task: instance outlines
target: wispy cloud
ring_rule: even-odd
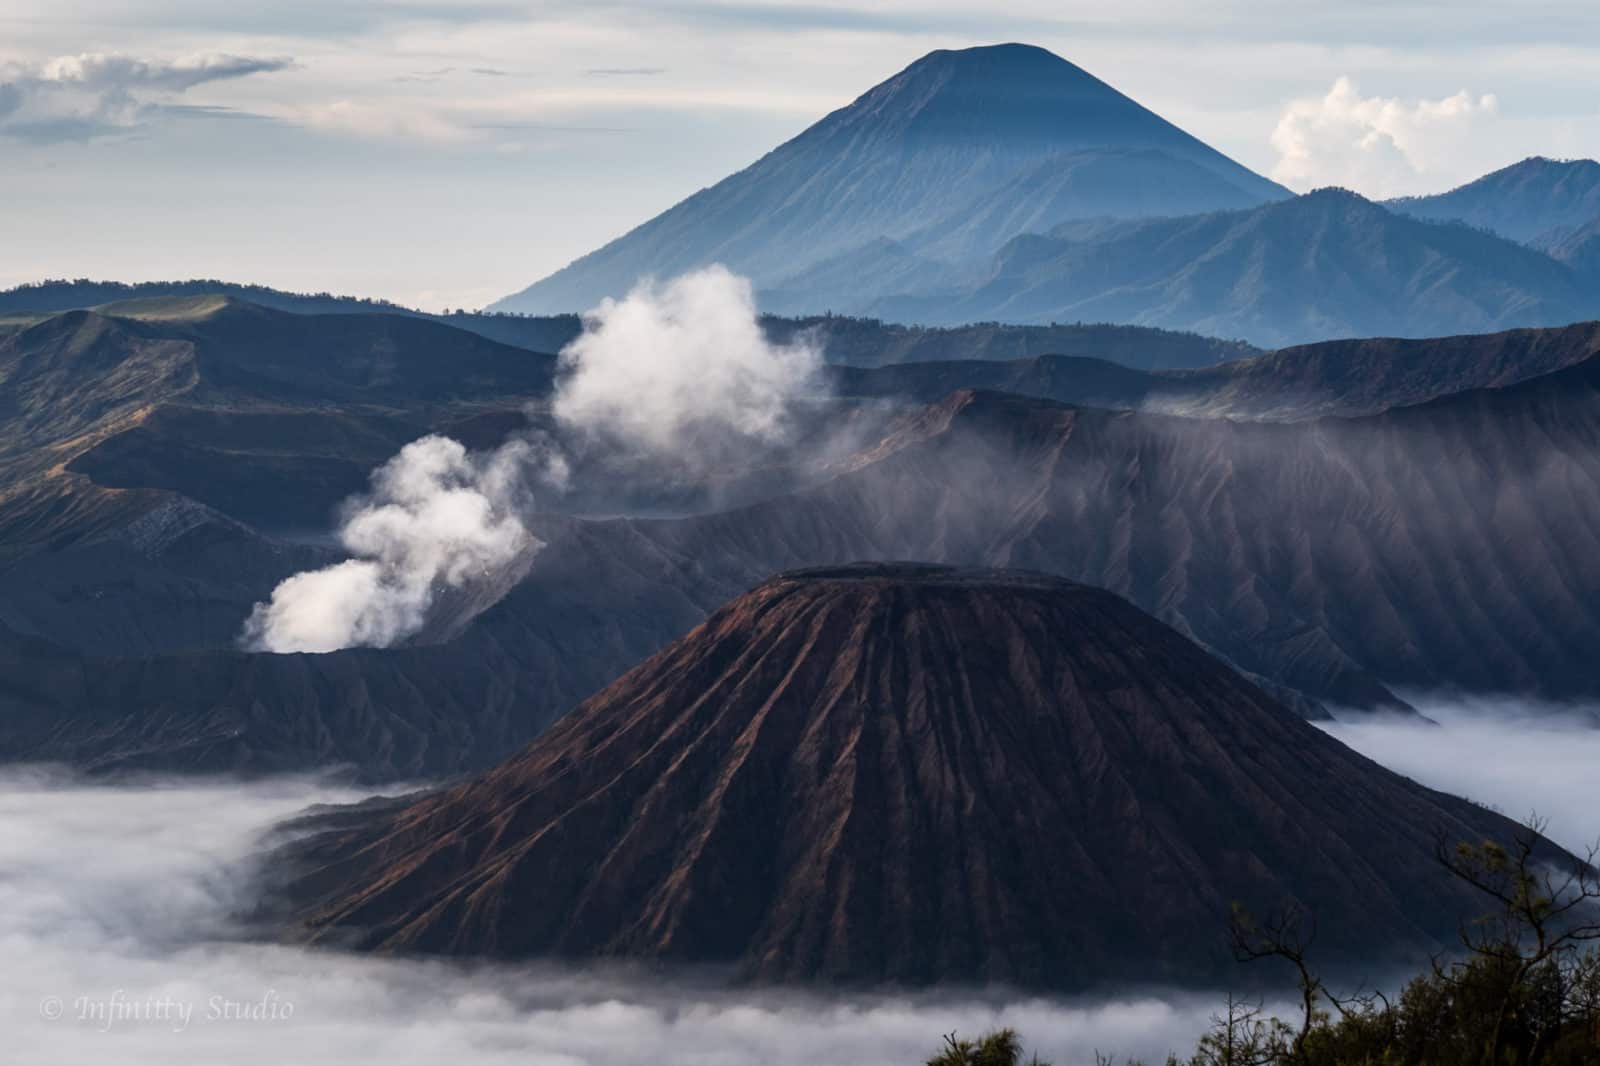
[[[456,68],[450,67],[442,67],[433,70],[417,71],[395,76],[391,79],[396,82],[418,82],[427,83],[436,82],[454,73]]]
[[[410,140],[449,143],[469,141],[473,135],[471,129],[434,110],[412,106],[405,102],[371,102],[355,99],[340,99],[303,108],[295,112],[295,120],[305,127],[330,133],[371,140]]]
[[[42,65],[35,77],[38,84],[68,87],[79,87],[98,92],[127,91],[142,89],[171,92],[181,92],[204,83],[287,69],[293,62],[284,58],[265,58],[220,54],[198,55],[170,61],[147,60],[120,54],[86,53],[55,58]]]
[[[612,68],[591,68],[585,71],[586,75],[593,77],[617,77],[640,76],[652,76],[666,73],[666,67],[614,67]]]
[[[290,69],[295,64],[289,59],[211,53],[161,61],[108,52],[59,56],[37,64],[11,64],[0,68],[0,135],[38,142],[79,141],[136,130],[153,114],[174,113],[169,99],[201,85]]]
[[[276,123],[280,121],[276,116],[269,115],[229,106],[201,104],[160,104],[152,105],[152,109],[164,115],[176,118],[266,122]]]
[[[506,132],[526,131],[617,134],[638,132],[636,127],[582,125],[570,125],[530,122],[493,122],[489,123],[473,123],[470,128],[474,130]]]

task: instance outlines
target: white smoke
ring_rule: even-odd
[[[662,283],[643,282],[623,300],[607,300],[585,317],[585,331],[565,349],[553,408],[558,423],[570,437],[622,449],[632,464],[703,470],[755,447],[782,444],[791,433],[793,411],[822,362],[814,344],[771,345],[762,332],[750,283],[719,265]],[[240,639],[246,649],[270,652],[326,652],[354,646],[388,647],[421,631],[440,591],[493,575],[542,548],[520,517],[531,507],[530,483],[560,489],[566,480],[567,461],[554,443],[519,437],[488,454],[474,454],[450,438],[432,435],[411,443],[374,474],[372,492],[351,502],[338,536],[353,558],[323,569],[296,574],[277,585],[269,602],[256,604]]]
[[[294,575],[277,585],[269,602],[258,604],[244,626],[243,644],[251,650],[274,652],[324,652],[352,646],[386,647],[419,631],[438,592],[500,571],[520,555],[541,548],[518,516],[525,503],[527,473],[541,453],[527,440],[514,440],[485,455],[474,455],[453,439],[430,435],[409,444],[373,474],[371,494],[352,502],[340,530],[340,541],[354,558],[326,568]]]
[[[793,406],[823,364],[820,350],[804,339],[789,345],[772,345],[761,328],[750,282],[717,265],[661,283],[646,279],[621,301],[609,299],[585,316],[585,331],[562,352],[564,375],[553,407],[558,420],[570,428],[605,437],[646,456],[692,460],[697,449],[715,446],[723,436],[757,443],[781,443],[789,437]]]

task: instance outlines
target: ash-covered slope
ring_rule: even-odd
[[[1371,707],[1393,702],[1391,686],[1590,699],[1600,696],[1589,648],[1600,639],[1600,356],[1553,374],[1501,389],[1479,390],[1369,417],[1288,424],[1253,424],[1084,409],[993,393],[962,392],[932,407],[861,458],[857,469],[813,489],[722,514],[659,522],[633,521],[583,528],[581,539],[554,538],[525,583],[485,617],[514,633],[523,614],[537,619],[539,586],[557,572],[603,573],[628,582],[630,605],[675,605],[731,596],[776,570],[865,559],[913,558],[966,565],[1024,566],[1110,589],[1184,631],[1243,669],[1335,705]]]
[[[1592,650],[1600,640],[1600,356],[1553,375],[1357,419],[1257,425],[1086,409],[992,393],[961,392],[902,421],[830,482],[727,512],[661,520],[529,517],[530,531],[548,545],[491,606],[475,602],[470,621],[427,635],[430,646],[315,656],[249,656],[231,652],[121,659],[85,658],[100,649],[192,648],[207,623],[226,644],[250,606],[285,570],[261,571],[261,553],[203,523],[44,555],[3,575],[0,623],[76,650],[77,656],[17,652],[0,693],[0,754],[102,767],[176,765],[283,769],[346,761],[377,777],[477,770],[536,735],[575,702],[704,620],[720,604],[782,570],[870,559],[913,559],[981,566],[1023,566],[1114,590],[1249,673],[1329,704],[1371,708],[1395,703],[1392,687],[1592,700],[1600,697]],[[227,745],[185,745],[225,721]],[[157,611],[171,633],[139,623]],[[298,569],[308,563],[279,556],[270,565]]]
[[[1013,44],[931,53],[756,162],[498,305],[492,309],[543,314],[580,310],[627,291],[643,275],[666,276],[719,261],[767,288],[813,263],[880,238],[896,240],[927,231],[925,239],[961,252],[988,251],[1015,234],[1072,218],[1166,214],[1249,206],[1288,195],[1285,190],[1215,151],[1077,67],[1041,48]],[[798,309],[819,313],[827,306],[811,304]]]
[[[754,979],[919,983],[980,980],[1074,987],[1094,981],[1204,979],[1225,966],[1222,937],[1230,907],[1304,906],[1317,916],[1320,952],[1332,959],[1406,958],[1433,947],[1475,901],[1433,862],[1435,840],[1505,838],[1511,827],[1500,817],[1395,776],[1323,735],[1175,632],[1109,593],[1029,573],[874,564],[783,574],[714,613],[706,623],[584,703],[514,759],[469,783],[396,810],[339,816],[340,827],[289,848],[298,935],[371,949],[507,957],[617,957],[730,965]]]
[[[322,468],[304,470],[308,484],[332,478],[347,492],[360,485],[367,471],[452,405],[501,404],[511,408],[550,391],[556,357],[517,349],[422,319],[386,314],[302,315],[245,304],[218,295],[128,302],[114,315],[76,309],[0,337],[0,495],[16,484],[35,494],[51,490],[70,494],[75,462],[98,450],[90,465],[100,487],[182,489],[263,456],[285,457],[301,446],[321,454]],[[160,455],[180,460],[166,465],[189,485],[139,476]]]

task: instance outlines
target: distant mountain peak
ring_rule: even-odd
[[[928,54],[755,162],[491,309],[535,313],[579,311],[628,290],[644,275],[666,276],[718,262],[750,277],[766,292],[819,264],[878,240],[909,240],[929,233],[992,251],[1013,236],[1079,217],[1147,217],[1252,206],[1289,196],[1288,191],[1228,158],[1073,64],[1039,47],[1012,43]],[[1070,164],[1087,158],[1102,164],[1078,175]],[[794,311],[820,312],[802,296]],[[981,225],[964,224],[982,213]]]
[[[1045,144],[1052,150],[1091,147],[1167,147],[1185,155],[1198,145],[1190,137],[1080,67],[1044,49],[1021,43],[932,52],[816,125],[804,136],[827,136],[842,128],[872,127],[879,136],[946,137],[970,144],[1004,143],[1019,151]]]
[[[897,75],[880,84],[874,91],[930,78],[939,78],[995,85],[997,81],[1014,85],[1020,82],[1037,83],[1077,84],[1116,92],[1109,86],[1070,61],[1042,47],[1019,43],[1006,43],[958,49],[942,49],[933,51],[916,60]]]

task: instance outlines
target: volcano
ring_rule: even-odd
[[[862,564],[782,574],[715,612],[705,623],[585,702],[515,758],[469,782],[397,807],[337,812],[329,827],[281,851],[296,936],[373,950],[499,957],[616,957],[729,966],[752,980],[911,983],[990,981],[1059,988],[1109,980],[1206,979],[1232,964],[1221,947],[1230,907],[1302,906],[1316,916],[1323,959],[1413,957],[1436,946],[1477,903],[1432,860],[1437,840],[1507,838],[1511,823],[1469,803],[1432,792],[1347,750],[1173,630],[1110,593],[1036,573],[905,564]]]
[[[931,53],[760,159],[527,289],[495,304],[494,310],[541,314],[585,310],[608,296],[621,296],[643,276],[668,276],[718,261],[769,289],[818,262],[877,240],[913,241],[919,253],[947,256],[989,253],[1010,237],[1078,218],[1172,215],[1253,206],[1290,195],[1287,191],[1214,150],[1080,68],[1040,47],[1009,44]]]

